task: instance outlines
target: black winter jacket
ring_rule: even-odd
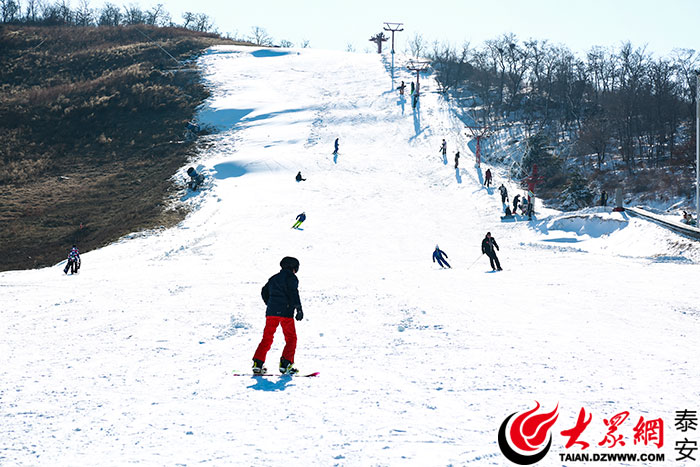
[[[302,310],[298,289],[298,279],[294,273],[287,269],[282,269],[280,272],[271,277],[261,291],[262,298],[267,306],[266,312],[266,316],[286,317],[293,318],[295,309]]]
[[[496,242],[494,237],[485,237],[482,241],[482,246],[481,244],[482,252],[490,256],[494,254],[495,254],[494,247],[498,250],[499,250],[499,246]]]

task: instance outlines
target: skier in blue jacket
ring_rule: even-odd
[[[450,268],[452,268],[451,267],[447,261],[446,262],[447,255],[444,251],[440,250],[438,245],[436,245],[436,247],[433,253],[433,262],[437,261],[439,265],[443,268],[445,267]]]
[[[306,218],[305,212],[303,212],[297,216],[295,224],[291,227],[294,229],[298,229],[305,220]]]

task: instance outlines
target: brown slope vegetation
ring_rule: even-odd
[[[129,232],[161,225],[170,225],[182,218],[183,213],[164,210],[164,202],[176,190],[169,178],[195,151],[195,143],[184,139],[185,126],[208,95],[195,68],[179,66],[177,62],[193,58],[211,45],[231,42],[213,35],[176,28],[160,28],[141,25],[132,27],[49,27],[5,26],[0,29],[0,271],[48,266],[62,260],[73,242],[84,252],[106,244]]]

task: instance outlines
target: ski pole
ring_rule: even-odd
[[[483,253],[478,256],[477,257],[470,265],[467,269],[467,270],[471,268],[479,259],[482,255]]]

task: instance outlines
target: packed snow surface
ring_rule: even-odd
[[[505,223],[497,187],[503,182],[512,196],[521,191],[493,166],[495,187],[484,188],[482,169],[476,169],[465,130],[429,75],[421,76],[421,103],[416,111],[394,88],[413,79],[399,56],[392,82],[390,56],[309,50],[275,50],[217,47],[199,59],[212,95],[199,117],[201,124],[217,130],[194,165],[209,176],[208,189],[181,198],[194,210],[177,228],[131,235],[110,246],[84,254],[80,274],[65,277],[61,267],[0,273],[0,465],[509,465],[496,444],[499,425],[511,413],[532,408],[536,399],[549,411],[559,403],[560,416],[552,450],[565,452],[559,430],[572,427],[581,406],[595,417],[585,436],[594,448],[607,432],[602,419],[623,411],[672,421],[674,410],[699,408],[700,303],[697,244],[649,222],[600,209],[563,214],[538,206],[537,220]],[[233,377],[232,372],[250,372],[251,358],[261,336],[265,310],[259,291],[287,254],[300,259],[299,281],[305,319],[298,323],[296,365],[302,372],[321,371],[319,378],[273,378]],[[504,271],[493,273],[479,245],[487,230],[496,238]],[[266,364],[275,373],[284,340],[279,330]],[[452,269],[440,269],[430,258],[436,244],[447,253]],[[301,211],[308,215],[300,230],[290,228]],[[449,142],[447,160],[438,151],[443,137]],[[454,151],[461,150],[460,168],[454,169]],[[298,184],[293,178],[299,170],[307,180]],[[333,155],[334,139],[339,138],[340,152]]]

